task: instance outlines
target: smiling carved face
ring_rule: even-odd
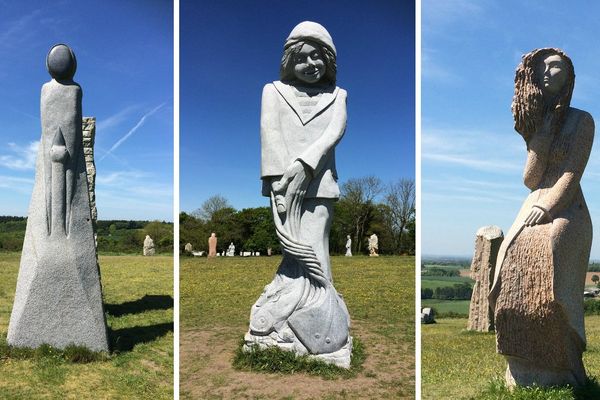
[[[560,92],[566,82],[568,73],[565,63],[561,56],[557,54],[546,56],[540,63],[539,70],[540,87],[544,90],[543,91],[551,95],[555,95]]]
[[[312,84],[317,83],[324,75],[326,71],[326,65],[320,47],[310,42],[305,42],[299,52],[294,55],[294,74],[297,79],[305,83]]]

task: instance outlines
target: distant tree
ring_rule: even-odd
[[[600,282],[600,277],[598,275],[594,274],[595,275],[592,275],[591,279],[594,284],[596,284],[597,287],[598,285],[599,280]]]
[[[390,215],[390,224],[397,241],[397,247],[400,252],[410,252],[410,249],[402,242],[406,234],[409,223],[414,220],[415,210],[415,182],[411,179],[401,179],[388,186],[385,194],[384,201],[388,207]]]
[[[209,198],[203,203],[199,209],[194,210],[191,214],[196,218],[206,222],[211,220],[214,214],[224,209],[231,208],[232,207],[226,198],[222,196],[217,194]]]
[[[361,178],[351,178],[342,185],[341,190],[340,207],[343,208],[346,215],[352,225],[354,251],[358,255],[361,251],[369,222],[373,218],[375,198],[382,192],[383,188],[381,180],[373,175]]]
[[[157,221],[152,221],[145,225],[142,231],[142,234],[137,236],[136,241],[141,249],[145,235],[149,235],[153,240],[158,252],[172,251],[173,241],[173,225],[165,222]]]

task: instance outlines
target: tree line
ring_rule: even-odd
[[[97,236],[98,252],[105,253],[141,254],[145,236],[150,235],[153,239],[157,253],[169,254],[173,252],[173,223],[157,221],[100,220],[97,223]],[[27,217],[0,216],[0,251],[21,252],[26,228]]]
[[[341,197],[334,205],[334,215],[330,236],[330,254],[344,254],[347,236],[352,238],[352,254],[368,254],[368,237],[374,233],[379,237],[379,253],[391,255],[404,254],[415,255],[415,186],[413,180],[401,179],[386,186],[378,177],[368,177],[349,179],[340,186]],[[208,251],[208,238],[213,231],[218,239],[217,252],[226,251],[230,243],[234,243],[237,251],[251,251],[266,254],[268,248],[272,249],[273,254],[280,253],[279,243],[275,231],[272,212],[270,206],[250,208],[236,210],[224,196],[214,195],[206,200],[199,208],[189,213],[184,212],[180,213],[180,254],[186,254],[184,248],[187,243],[191,243],[195,251]]]

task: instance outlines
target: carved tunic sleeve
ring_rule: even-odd
[[[347,118],[346,105],[347,92],[341,88],[333,105],[333,113],[331,121],[321,136],[311,145],[296,158],[311,168],[311,172],[315,175],[322,169],[328,153],[341,139],[345,131]]]
[[[273,85],[269,83],[264,87],[262,95],[261,108],[260,128],[261,134],[261,178],[280,175],[287,165],[285,165],[285,161],[286,157],[285,152],[286,147],[283,141],[283,137],[280,131],[279,111],[278,108],[279,104],[278,95]]]
[[[560,177],[552,187],[537,204],[549,212],[553,217],[561,211],[570,205],[579,190],[579,184],[590,154],[592,146],[594,134],[594,122],[592,116],[584,112],[574,133],[567,160],[565,160],[565,166],[564,171]]]

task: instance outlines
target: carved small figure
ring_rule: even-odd
[[[368,242],[369,256],[375,257],[379,256],[378,251],[378,238],[377,236],[374,232],[369,238]]]
[[[154,256],[155,254],[155,246],[152,238],[148,235],[146,235],[143,245],[143,255],[146,256]]]
[[[490,304],[494,308],[497,337],[497,351],[506,357],[508,364],[506,375],[507,384],[551,386],[566,384],[577,386],[585,384],[586,376],[581,356],[586,346],[583,309],[583,292],[592,239],[592,223],[580,185],[580,180],[587,163],[592,146],[594,131],[594,119],[586,112],[570,107],[575,75],[572,63],[568,56],[559,49],[545,48],[532,51],[524,56],[516,72],[514,97],[512,107],[517,132],[524,138],[527,149],[527,160],[524,172],[524,183],[532,191],[524,202],[498,253],[494,281],[490,294]]]
[[[216,235],[216,233],[212,232],[211,235],[208,240],[208,246],[209,248],[208,253],[208,257],[216,257],[217,255],[217,245],[218,241]]]
[[[336,86],[336,49],[327,30],[319,24],[305,21],[296,26],[286,40],[280,70],[280,80],[265,85],[262,96],[261,119],[261,176],[263,183],[263,195],[270,197],[277,234],[283,250],[283,259],[274,280],[270,283],[252,308],[249,331],[246,337],[246,344],[273,345],[302,354],[310,353],[323,360],[348,368],[350,360],[351,340],[349,333],[350,319],[344,302],[333,286],[329,255],[329,234],[333,213],[333,204],[339,197],[334,150],[344,133],[346,125],[346,91]]]
[[[41,95],[41,115],[42,135],[37,156],[35,180],[28,216],[14,303],[9,325],[7,340],[10,345],[34,348],[46,343],[61,349],[72,344],[86,347],[92,350],[108,350],[107,330],[103,308],[100,279],[93,228],[83,147],[82,124],[82,89],[73,79],[77,65],[74,53],[68,46],[60,44],[52,47],[47,56],[46,65],[52,79],[43,85]]]
[[[231,256],[231,257],[235,255],[235,246],[233,242],[231,242],[229,246],[227,251],[226,256]]]
[[[345,256],[350,257],[352,256],[351,248],[352,242],[350,235],[347,235],[347,241],[345,246],[346,250]]]

